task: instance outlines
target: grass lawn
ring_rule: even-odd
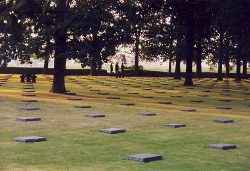
[[[237,83],[232,80],[228,82],[215,82],[215,79],[209,79],[193,80],[196,85],[193,89],[182,86],[183,81],[177,81],[170,78],[130,78],[118,79],[110,77],[71,76],[66,78],[67,89],[76,93],[76,97],[83,98],[78,101],[67,100],[73,96],[48,93],[51,86],[48,77],[52,78],[52,76],[39,75],[35,87],[35,97],[23,97],[23,84],[19,82],[19,75],[12,75],[4,85],[0,86],[0,170],[22,171],[37,170],[71,170],[94,171],[246,171],[250,170],[250,115],[249,110],[250,106],[250,95],[242,92],[250,92],[249,80]],[[159,154],[163,156],[163,160],[147,163],[143,163],[126,160],[127,156],[140,153],[148,153]],[[47,138],[46,142],[28,143],[17,143],[13,139],[19,136],[42,136]],[[207,148],[208,144],[219,144],[217,143],[237,144],[237,150],[216,150]],[[127,133],[111,135],[98,132],[102,129],[114,127],[127,129]],[[20,117],[41,117],[42,121],[34,122],[19,122],[15,119]],[[162,126],[167,123],[184,123],[188,127],[176,129]],[[235,123],[227,124],[216,123],[212,121],[221,118],[233,119]],[[106,118],[86,118],[84,114],[105,114]],[[19,109],[23,107],[39,107],[39,111],[24,111]],[[137,114],[140,112],[152,112],[158,114],[155,116],[142,116]],[[30,103],[20,102],[24,99],[37,99],[38,103]],[[135,106],[121,106],[122,102],[133,102]],[[92,107],[84,109],[73,107],[77,105],[87,105]],[[231,110],[215,109],[220,106],[232,107]],[[169,101],[173,104],[159,104],[158,101]],[[186,109],[196,109],[195,113],[182,111]],[[200,103],[190,102],[190,100],[204,100]],[[122,99],[107,99],[107,97],[119,97]],[[230,98],[231,102],[219,101]],[[152,96],[152,98],[145,98],[141,96]],[[0,78],[4,78],[6,75],[1,74]],[[100,95],[100,92],[109,94]],[[200,97],[205,94],[208,97]],[[150,88],[148,91],[143,88]],[[212,92],[203,92],[208,90]]]

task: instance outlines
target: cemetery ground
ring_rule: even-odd
[[[174,80],[170,78],[147,78],[139,77],[119,79],[112,77],[66,76],[66,86],[70,91],[67,95],[49,93],[52,76],[38,75],[37,82],[33,86],[20,83],[19,75],[10,76],[1,74],[0,78],[1,82],[0,89],[0,170],[73,170],[96,171],[190,171],[247,171],[250,167],[250,115],[249,111],[250,105],[250,80],[235,82],[231,79],[227,82],[217,82],[213,79],[207,78],[199,80],[194,79],[195,87],[183,87],[183,80]],[[127,156],[144,153],[163,155],[163,160],[146,163],[127,160]],[[14,137],[37,136],[46,137],[46,141],[30,143],[15,142]],[[207,147],[211,144],[235,144],[238,148],[230,150],[211,149]],[[99,131],[108,128],[123,128],[126,132],[115,134],[107,134]],[[42,120],[22,122],[16,118],[37,117]],[[165,125],[174,123],[185,124],[186,127],[174,128]],[[216,119],[231,119],[233,123],[225,123],[215,122]],[[88,117],[98,113],[101,117]],[[22,92],[26,90],[36,90],[33,92]],[[38,110],[24,110],[32,108]]]

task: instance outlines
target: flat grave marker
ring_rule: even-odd
[[[138,114],[138,115],[147,116],[156,116],[156,114],[151,112],[141,112],[139,113]]]
[[[46,138],[45,137],[33,136],[30,136],[26,137],[17,137],[13,139],[17,142],[31,143],[35,142],[39,142],[46,141]]]
[[[164,124],[164,126],[165,126],[173,128],[179,128],[186,127],[186,125],[185,124],[175,123],[167,123],[169,124]]]
[[[74,106],[74,108],[81,108],[82,109],[91,108],[91,106],[85,105],[76,105],[78,106]]]
[[[105,117],[105,115],[103,114],[86,114],[85,117],[92,118],[98,118]]]
[[[215,119],[214,122],[221,123],[233,123],[235,121],[231,119]]]
[[[143,153],[141,154],[137,154],[128,156],[127,159],[127,160],[139,162],[144,162],[144,163],[160,160],[162,160],[162,156],[157,154],[153,154]]]
[[[236,149],[237,148],[235,144],[212,144],[208,145],[208,148],[213,149],[227,150]]]
[[[126,131],[126,129],[120,128],[106,128],[108,129],[104,129],[100,130],[100,132],[108,134],[114,134],[125,133]]]
[[[20,117],[22,118],[17,118],[16,121],[25,122],[39,121],[42,119],[38,117]]]

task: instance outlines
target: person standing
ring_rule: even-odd
[[[122,62],[121,67],[121,76],[123,79],[125,74],[124,73],[124,64]]]
[[[119,74],[119,66],[118,61],[115,66],[115,70],[116,78],[118,78]]]
[[[114,73],[113,72],[113,64],[111,62],[110,67],[110,74]]]

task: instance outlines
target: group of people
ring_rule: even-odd
[[[115,65],[115,72],[116,78],[124,78],[124,74],[125,76],[124,72],[125,68],[124,69],[124,65],[122,62],[121,67],[119,67],[119,63],[117,62]],[[113,65],[111,62],[110,67],[110,74],[114,73],[113,72]]]
[[[36,83],[36,78],[38,77],[34,74],[29,73],[27,74],[21,74],[20,79],[21,79],[20,82],[23,83],[26,81],[27,82],[31,82]]]

